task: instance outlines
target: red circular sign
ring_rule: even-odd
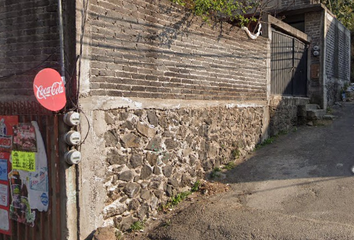
[[[65,88],[64,83],[59,73],[55,69],[47,68],[40,71],[36,76],[34,80],[33,87],[34,93],[36,98],[42,106],[52,111],[57,111],[61,109],[65,106],[66,102]]]

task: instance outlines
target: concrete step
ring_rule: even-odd
[[[326,111],[323,109],[311,109],[313,110],[309,110],[305,111],[307,112],[307,119],[310,120],[315,120],[324,119],[322,118],[326,115]]]
[[[320,106],[317,104],[306,104],[306,111],[312,110],[316,110],[320,109]]]

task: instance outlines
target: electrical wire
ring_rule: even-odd
[[[47,61],[55,54],[53,53],[50,55],[40,63],[37,65],[28,69],[21,71],[10,74],[4,76],[0,76],[0,81],[3,81],[8,79],[14,76],[22,75],[35,69],[39,68],[41,66]]]

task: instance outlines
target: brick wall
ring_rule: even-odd
[[[348,30],[344,28],[344,27],[339,21],[332,17],[327,13],[326,15],[328,20],[327,21],[326,48],[327,52],[326,57],[326,71],[327,77],[333,77],[345,80],[349,80],[350,74],[350,69],[348,68],[350,60],[350,56],[348,50],[350,47],[350,35],[348,34]]]
[[[322,78],[321,69],[321,56],[314,57],[312,53],[314,46],[319,46],[321,51],[323,51],[323,46],[322,41],[323,31],[321,27],[323,25],[321,22],[323,18],[322,15],[322,11],[318,12],[311,12],[305,14],[305,33],[311,37],[311,42],[309,46],[310,58],[309,63],[310,71],[318,72],[319,73],[314,75],[310,74],[308,86],[308,94],[311,99],[311,102],[317,104],[322,105],[323,99],[323,95],[322,84],[320,80]]]
[[[162,1],[147,1],[137,0],[130,2],[121,0],[115,1],[90,1],[88,21],[91,33],[90,77],[89,91],[92,96],[109,96],[172,99],[223,100],[266,100],[266,54],[267,40],[261,37],[254,41],[249,40],[245,33],[238,28],[224,23],[223,25],[206,23],[171,4],[168,0]]]
[[[311,4],[317,4],[321,1],[317,0],[280,0],[282,9],[288,9],[286,10],[298,8],[305,7]]]
[[[29,98],[33,98],[33,89],[32,84],[35,74],[40,68],[34,68],[41,64],[41,68],[46,67],[57,67],[57,57],[56,50],[59,44],[57,30],[57,10],[56,1],[52,0],[38,0],[34,1],[24,0],[10,1],[0,0],[0,80],[0,98],[5,100],[16,99],[23,97]]]
[[[333,104],[336,101],[340,100],[340,92],[345,83],[348,83],[350,80],[350,34],[349,30],[344,27],[338,20],[332,17],[331,13],[326,12],[326,27],[327,31],[325,36],[326,48],[326,53],[324,67],[325,65],[325,74],[326,100],[329,104]]]

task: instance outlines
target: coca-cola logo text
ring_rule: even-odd
[[[37,73],[33,83],[33,88],[34,94],[39,103],[44,107],[49,110],[54,111],[58,111],[62,109],[66,104],[66,97],[65,84],[59,73],[55,70],[50,68],[46,68]]]
[[[60,94],[64,92],[63,82],[55,82],[51,85],[53,86],[45,87],[42,86],[44,85],[36,86],[38,85],[34,85],[37,91],[36,92],[36,97],[39,99],[44,99]]]

